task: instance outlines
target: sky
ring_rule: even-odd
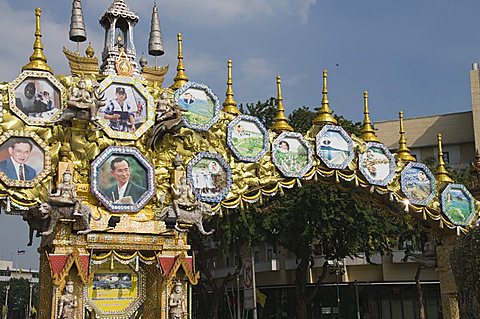
[[[471,99],[469,91],[469,72],[472,63],[480,60],[480,26],[478,22],[479,0],[452,1],[448,0],[244,0],[157,0],[166,55],[158,58],[158,64],[171,66],[164,85],[171,85],[176,72],[176,33],[183,33],[184,62],[189,80],[209,85],[223,103],[226,89],[227,60],[232,58],[235,99],[239,103],[263,101],[276,94],[275,76],[282,75],[282,91],[287,114],[299,106],[318,107],[322,97],[322,69],[328,69],[328,88],[330,105],[334,112],[354,121],[363,119],[363,91],[368,90],[371,117],[373,121],[395,119],[400,110],[410,117],[466,111],[471,109]],[[76,44],[68,40],[71,6],[71,1],[13,0],[0,0],[0,81],[11,81],[17,77],[31,54],[34,39],[35,7],[42,7],[42,25],[44,52],[55,73],[68,74],[69,68],[62,51],[63,46],[75,51]],[[28,254],[18,257],[20,267],[38,268],[38,255],[35,248],[25,248],[29,230],[19,217],[0,215],[0,259],[16,258],[17,249],[26,249]],[[104,31],[97,22],[112,0],[82,0],[88,36],[98,56],[103,46]],[[138,56],[147,51],[148,37],[153,0],[126,0],[127,4],[140,16],[134,35]],[[148,56],[150,65],[154,64],[154,58]],[[81,51],[85,51],[86,43],[82,43]]]

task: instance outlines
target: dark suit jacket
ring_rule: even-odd
[[[13,163],[11,159],[12,158],[9,158],[5,160],[0,162],[0,171],[3,171],[7,177],[13,180],[19,180]],[[35,169],[34,169],[30,166],[26,164],[24,164],[25,181],[26,180],[31,180],[35,178],[37,174]]]
[[[147,189],[144,188],[132,182],[128,182],[124,195],[125,197],[127,196],[131,196],[135,204],[138,201],[147,190]],[[114,202],[119,199],[118,188],[117,184],[115,183],[114,185],[106,189],[105,192],[106,197],[113,201]],[[112,193],[114,194],[114,198],[112,198]]]

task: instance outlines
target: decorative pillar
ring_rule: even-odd
[[[437,266],[436,270],[439,276],[441,297],[443,315],[443,319],[460,319],[458,297],[458,292],[451,266],[450,255],[453,249],[457,244],[457,237],[454,235],[449,235],[442,238],[442,245],[437,245]]]

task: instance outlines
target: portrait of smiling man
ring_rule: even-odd
[[[111,174],[115,180],[114,184],[108,188],[104,190],[105,195],[115,204],[133,204],[137,202],[147,190],[147,189],[137,184],[130,180],[131,176],[131,166],[129,160],[125,157],[115,157],[110,163]]]
[[[9,178],[13,180],[31,180],[35,178],[37,174],[36,170],[34,168],[27,164],[30,158],[33,148],[33,143],[29,139],[25,138],[14,138],[8,148],[8,152],[10,157],[0,162],[0,170]]]

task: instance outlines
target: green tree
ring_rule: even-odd
[[[0,310],[5,303],[6,288],[7,284],[10,288],[9,290],[8,303],[8,318],[24,318],[28,308],[29,303],[30,283],[27,279],[21,278],[11,278],[8,282],[4,282],[0,283]],[[38,285],[34,283],[32,293],[32,306],[37,305],[38,297]]]

